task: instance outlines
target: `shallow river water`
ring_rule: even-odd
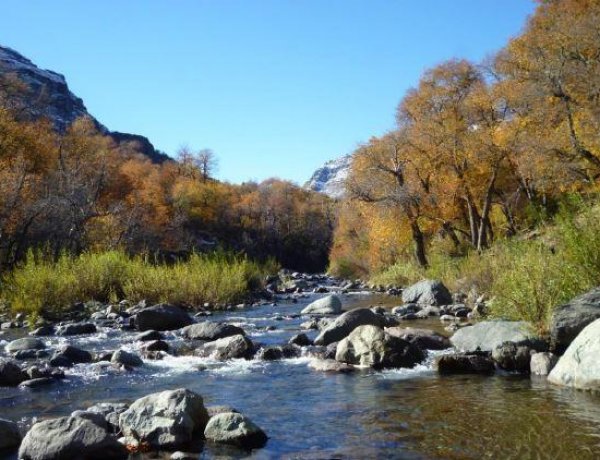
[[[267,433],[270,438],[265,448],[248,453],[205,447],[199,458],[313,459],[424,458],[473,459],[585,459],[600,458],[600,396],[551,386],[543,380],[500,373],[492,377],[463,376],[439,377],[431,370],[431,359],[416,368],[380,372],[362,371],[351,374],[324,374],[308,368],[309,358],[298,358],[274,362],[250,361],[214,362],[208,359],[182,356],[149,362],[132,372],[119,372],[106,366],[80,365],[67,372],[67,379],[51,386],[37,389],[0,388],[0,417],[15,420],[26,426],[33,417],[44,418],[64,415],[102,401],[129,402],[155,391],[184,387],[202,394],[206,405],[228,404],[246,414]],[[312,298],[294,304],[290,302],[215,315],[210,320],[223,320],[242,326],[253,341],[265,344],[282,344],[299,331],[299,325],[307,318],[290,318],[285,315],[297,314]],[[136,349],[132,334],[107,329],[93,336],[68,339],[70,343],[88,350]],[[345,309],[393,301],[393,298],[353,295],[344,297]],[[442,330],[438,319],[409,324]],[[54,346],[67,339],[49,337],[47,344]],[[16,455],[0,455],[0,459],[15,459]],[[276,330],[266,332],[264,327],[274,325]],[[180,340],[167,333],[167,339]],[[317,332],[307,334],[313,339]]]

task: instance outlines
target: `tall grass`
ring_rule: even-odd
[[[265,275],[276,268],[274,263],[259,264],[244,257],[223,253],[207,255],[193,254],[189,259],[171,264],[156,264],[148,257],[139,256],[131,257],[121,251],[111,251],[100,253],[86,253],[73,257],[65,253],[60,255],[56,261],[41,254],[31,251],[24,262],[10,273],[4,276],[0,288],[0,299],[14,311],[39,314],[42,310],[57,313],[77,302],[92,300],[104,302],[126,299],[135,302],[145,300],[150,303],[165,302],[180,304],[200,305],[206,302],[223,304],[245,300],[251,291],[260,287]]]
[[[425,278],[442,279],[452,290],[465,292],[487,293],[491,298],[491,314],[497,317],[530,321],[542,332],[547,331],[549,320],[555,307],[600,284],[600,207],[580,203],[575,207],[564,207],[554,220],[541,228],[541,236],[530,240],[516,239],[498,241],[488,250],[480,254],[472,252],[462,257],[454,257],[434,253],[430,255],[430,268],[422,269],[412,262],[398,263],[371,278],[371,283],[387,285],[406,285]]]

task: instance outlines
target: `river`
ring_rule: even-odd
[[[25,429],[33,417],[44,418],[64,415],[102,401],[127,402],[156,391],[184,387],[203,395],[206,405],[229,404],[247,415],[267,433],[270,439],[264,448],[248,453],[207,445],[198,458],[309,459],[428,458],[471,459],[491,458],[496,459],[600,459],[600,396],[552,386],[541,379],[498,373],[493,377],[465,376],[440,377],[431,369],[432,354],[426,362],[416,368],[376,372],[365,370],[349,374],[328,374],[309,369],[309,357],[270,362],[238,360],[222,363],[191,356],[168,357],[161,361],[146,361],[144,366],[131,372],[120,372],[109,366],[82,364],[67,372],[67,378],[51,386],[37,389],[0,388],[1,417],[18,421]],[[215,314],[210,320],[229,322],[243,327],[253,341],[265,344],[282,344],[300,331],[300,323],[307,320],[296,315],[314,296],[296,303],[280,302],[278,306],[265,306]],[[92,336],[71,338],[52,337],[45,340],[50,347],[65,342],[89,350],[137,349],[132,333],[106,329]],[[349,295],[343,297],[345,309],[377,304],[397,305],[397,298],[369,295]],[[439,318],[409,324],[442,330]],[[139,454],[135,458],[169,458],[167,453],[150,456]],[[167,332],[167,338],[175,346],[180,339]],[[15,453],[0,458],[16,460]],[[314,339],[316,330],[307,334]]]

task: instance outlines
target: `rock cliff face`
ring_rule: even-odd
[[[134,149],[147,156],[154,162],[162,162],[170,159],[167,155],[155,149],[149,140],[143,136],[117,132],[112,132],[94,118],[87,110],[82,100],[70,91],[64,76],[53,71],[41,69],[21,54],[9,48],[0,46],[0,94],[9,90],[2,85],[3,77],[9,78],[14,76],[25,85],[26,90],[10,94],[9,99],[19,107],[25,108],[29,116],[36,118],[46,117],[51,120],[57,131],[64,132],[73,121],[82,116],[87,116],[93,119],[100,130],[113,138],[117,144],[129,143]]]
[[[307,189],[323,193],[333,198],[338,199],[343,198],[346,192],[344,183],[348,175],[352,158],[351,154],[346,156],[327,162],[321,168],[317,169],[308,182],[303,186]]]

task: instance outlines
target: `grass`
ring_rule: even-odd
[[[497,241],[490,249],[480,254],[473,252],[461,257],[452,257],[439,253],[431,253],[430,258],[430,268],[423,269],[410,262],[396,264],[370,278],[373,284],[404,286],[425,278],[442,280],[451,290],[476,294],[486,294],[491,298],[490,311],[492,316],[532,322],[542,333],[547,331],[552,312],[555,307],[600,284],[600,206],[581,203],[574,207],[563,208],[553,220],[540,228],[541,236],[531,240],[517,239]]]
[[[54,260],[45,256],[40,252],[31,251],[24,262],[10,273],[4,276],[0,288],[0,300],[15,312],[23,312],[37,315],[44,311],[56,314],[76,303],[94,300],[102,302],[114,302],[125,299],[135,303],[144,300],[150,303],[167,302],[176,304],[201,305],[206,302],[221,304],[243,301],[248,298],[250,292],[261,287],[265,275],[277,269],[274,263],[259,264],[244,257],[225,253],[217,253],[209,255],[193,254],[189,259],[171,264],[154,263],[149,257],[138,256],[132,257],[121,251],[111,251],[99,253],[85,253],[74,257],[64,253]]]

